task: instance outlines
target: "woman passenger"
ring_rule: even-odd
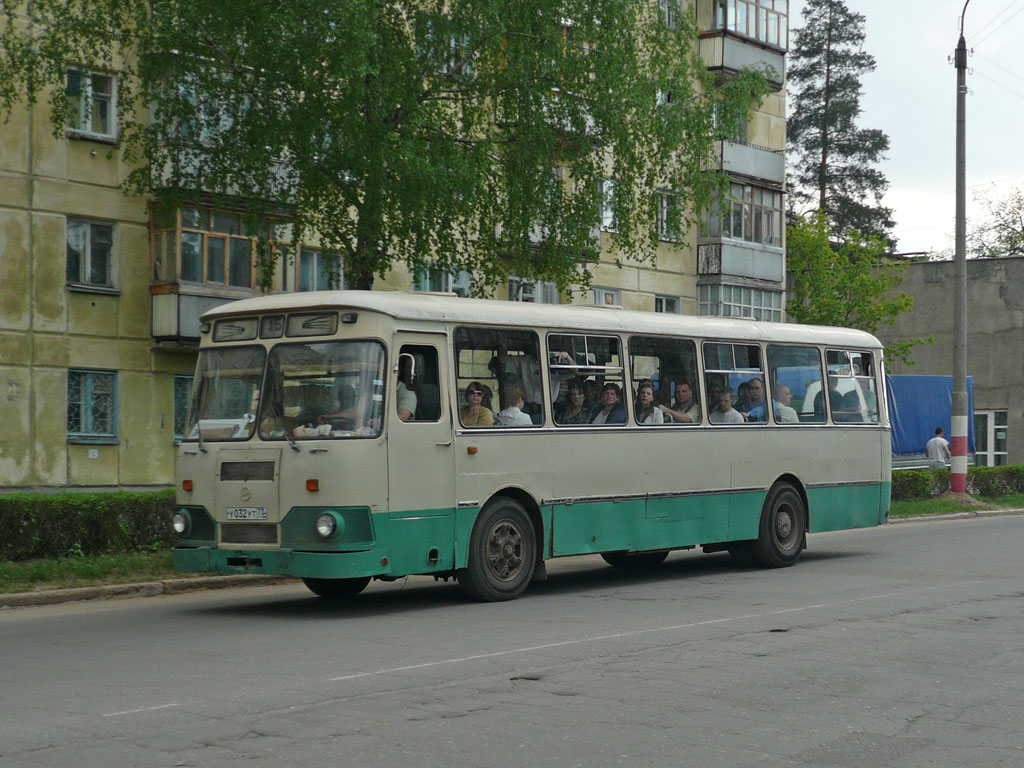
[[[624,424],[626,420],[625,408],[620,399],[621,388],[616,384],[607,382],[601,390],[601,408],[595,412],[589,423],[594,424]]]
[[[566,401],[562,412],[558,420],[558,424],[584,424],[589,423],[591,415],[589,410],[584,406],[585,400],[585,394],[582,381],[573,378],[568,387]]]
[[[654,403],[655,393],[653,383],[646,379],[639,383],[634,407],[636,422],[640,424],[664,424],[664,414]]]
[[[463,425],[469,427],[493,426],[494,422],[493,412],[482,404],[485,394],[484,386],[479,381],[473,381],[466,387],[465,396],[467,404],[460,412],[460,417]]]

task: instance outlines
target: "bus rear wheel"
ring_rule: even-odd
[[[331,579],[317,578],[302,578],[303,583],[315,594],[321,597],[331,599],[344,599],[354,597],[363,591],[370,581],[370,577]]]
[[[618,552],[602,553],[601,556],[607,563],[613,567],[636,571],[652,570],[660,565],[668,557],[668,551],[660,551],[636,553]]]
[[[807,512],[801,496],[792,485],[781,483],[772,487],[765,500],[761,514],[758,539],[752,544],[753,554],[758,564],[767,567],[785,567],[791,565],[796,561],[804,547],[807,522]]]
[[[488,505],[479,515],[470,538],[467,567],[458,571],[459,586],[467,596],[476,600],[493,602],[513,599],[524,591],[532,577],[536,563],[536,541],[533,523],[521,505],[511,498],[503,497]]]

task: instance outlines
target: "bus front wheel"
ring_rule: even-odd
[[[758,564],[767,567],[785,567],[791,565],[796,561],[804,547],[807,521],[807,513],[802,498],[796,489],[789,484],[781,483],[771,489],[765,500],[761,514],[758,539],[753,542],[753,555]]]
[[[522,593],[530,582],[536,563],[536,542],[534,526],[522,506],[511,498],[503,497],[488,505],[480,514],[474,526],[470,537],[467,567],[458,571],[459,588],[470,598],[483,601],[502,601],[511,599]]]
[[[330,599],[342,599],[354,597],[363,591],[370,581],[370,577],[328,579],[320,578],[303,578],[302,580],[309,590],[318,596]]]

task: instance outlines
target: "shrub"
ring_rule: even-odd
[[[0,560],[20,560],[78,555],[95,555],[172,545],[176,538],[170,526],[170,520],[176,507],[173,490],[141,493],[80,493],[0,495]]]
[[[947,467],[938,469],[894,470],[892,474],[892,499],[896,501],[924,500],[938,496],[950,489],[950,471]],[[997,497],[1024,492],[1024,465],[1009,465],[1011,466],[989,467],[981,466],[968,468],[967,487],[968,492],[974,495],[989,497]]]

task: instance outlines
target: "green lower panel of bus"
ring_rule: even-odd
[[[888,513],[891,483],[880,483],[852,486],[838,486],[811,488],[807,491],[810,510],[810,533],[874,526],[884,522]]]

